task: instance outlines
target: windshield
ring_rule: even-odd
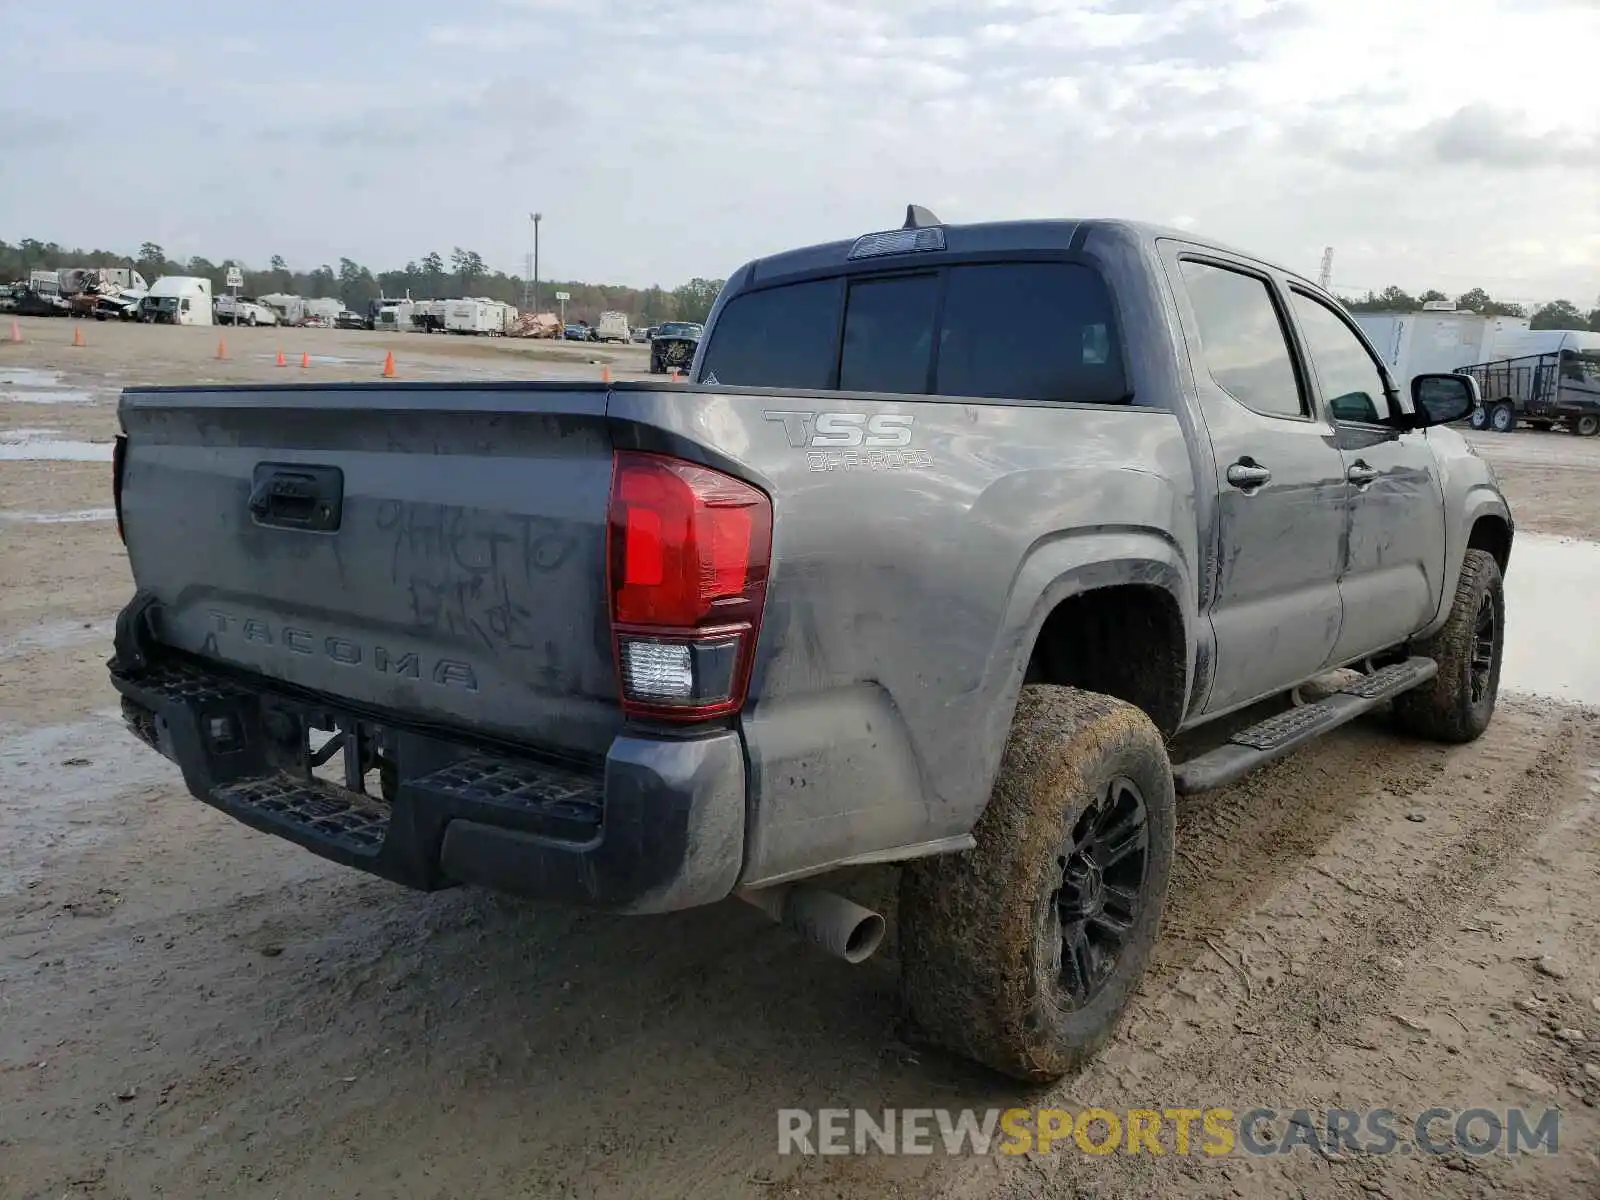
[[[703,327],[693,323],[664,323],[657,331],[659,336],[694,336],[703,332]]]
[[[1563,350],[1560,355],[1562,376],[1569,380],[1583,382],[1590,385],[1600,385],[1600,350],[1587,350],[1579,351]]]

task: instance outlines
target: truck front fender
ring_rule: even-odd
[[[1487,479],[1469,481],[1461,478],[1462,472],[1447,469],[1444,476],[1444,496],[1446,508],[1445,567],[1442,577],[1443,586],[1438,609],[1432,621],[1415,636],[1422,638],[1436,633],[1448,619],[1462,565],[1476,525],[1483,518],[1496,518],[1504,522],[1508,532],[1514,532],[1514,524],[1508,504],[1496,485]],[[1509,545],[1506,550],[1508,566]]]

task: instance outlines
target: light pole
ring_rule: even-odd
[[[539,228],[543,213],[534,212],[529,214],[533,227],[533,246],[531,264],[532,268],[531,299],[530,311],[537,312],[539,301]]]

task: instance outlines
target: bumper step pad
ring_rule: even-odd
[[[390,806],[371,801],[340,786],[314,779],[307,781],[284,772],[265,777],[250,779],[220,787],[216,793],[218,802],[234,808],[252,810],[265,822],[284,827],[284,831],[301,830],[312,837],[340,846],[349,853],[374,857],[381,851],[390,820]]]

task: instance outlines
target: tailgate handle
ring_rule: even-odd
[[[255,468],[248,505],[252,517],[257,524],[310,531],[333,531],[339,528],[342,510],[343,488],[342,470],[334,467],[291,464],[260,463]]]

